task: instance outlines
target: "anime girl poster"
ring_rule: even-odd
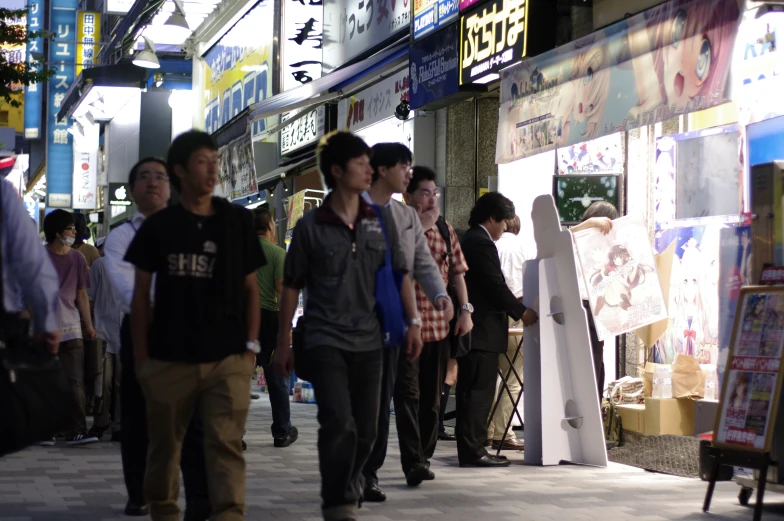
[[[218,171],[219,179],[216,185],[214,195],[221,197],[231,199],[232,193],[231,170],[230,151],[228,146],[222,146],[218,152]]]
[[[669,327],[654,346],[654,362],[659,363],[673,363],[676,353],[694,356],[701,364],[716,363],[718,356],[718,345],[720,332],[719,289],[721,271],[719,261],[720,232],[724,225],[718,224],[707,224],[700,226],[672,228],[656,232],[655,247],[657,253],[661,253],[675,240],[676,246],[671,275],[668,307]]]
[[[613,230],[606,236],[592,229],[576,233],[574,237],[592,313],[598,329],[606,331],[604,338],[621,334],[654,323],[667,317],[666,308],[656,270],[654,256],[647,238],[647,226],[641,218],[629,216],[613,221]]]
[[[727,85],[741,13],[741,0],[671,0],[576,41],[543,54],[502,72],[501,104],[496,162],[507,163],[547,149],[536,149],[539,145],[565,147],[622,131],[667,120],[677,115],[717,106],[727,101]],[[529,131],[529,147],[521,147],[508,141],[542,121],[549,121],[550,139],[536,140],[533,132]]]
[[[611,135],[557,149],[558,175],[579,174],[623,174],[623,163],[622,140],[620,133]]]

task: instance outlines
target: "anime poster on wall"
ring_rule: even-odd
[[[612,135],[599,138],[595,140],[576,144],[557,149],[558,175],[577,174],[623,174],[624,166],[621,134],[617,133]]]
[[[612,231],[606,236],[594,229],[577,232],[574,236],[591,308],[597,327],[597,331],[603,331],[603,339],[640,328],[666,318],[667,312],[656,270],[654,256],[648,240],[647,225],[641,218],[628,216],[614,221]]]
[[[495,162],[504,163],[554,148],[559,148],[663,121],[684,114],[720,105],[727,101],[727,85],[741,13],[737,0],[670,0],[568,44],[529,59],[502,71],[501,96]]]
[[[253,154],[253,144],[249,134],[232,142],[229,146],[231,152],[230,157],[230,164],[232,175],[232,200],[250,196],[258,193],[258,189],[256,173]]]
[[[218,154],[218,171],[219,179],[216,185],[214,193],[215,196],[231,199],[232,186],[230,162],[230,152],[228,146],[219,147]]]
[[[720,271],[719,300],[719,334],[718,345],[719,349],[718,368],[719,382],[723,382],[723,377],[732,333],[732,329],[741,287],[751,285],[751,258],[752,254],[751,241],[751,226],[746,226],[724,228],[720,230],[720,252],[719,267]]]
[[[721,231],[725,224],[705,224],[696,226],[665,229],[656,233],[655,246],[657,253],[661,253],[675,240],[676,246],[671,275],[668,307],[669,315],[669,328],[655,344],[653,360],[657,363],[672,363],[677,353],[693,356],[702,364],[717,363],[719,335],[719,283],[720,279],[719,250]]]
[[[674,221],[676,217],[676,168],[675,164],[676,158],[676,142],[671,136],[665,136],[658,139],[656,143],[656,160],[654,168],[654,221],[656,230],[660,230],[665,224]]]

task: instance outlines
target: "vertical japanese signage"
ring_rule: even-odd
[[[77,118],[76,131],[73,136],[73,169],[72,192],[72,208],[77,209],[95,209],[97,205],[97,180],[98,158],[99,136],[100,128],[98,123],[91,123],[84,118]]]
[[[272,96],[273,38],[274,4],[271,0],[261,0],[236,23],[203,57],[207,65],[205,73],[205,130],[212,134],[250,105]],[[265,130],[265,120],[254,121],[252,131],[254,136]]]
[[[41,135],[42,107],[42,93],[41,86],[35,82],[24,88],[24,135],[26,139],[39,139]],[[42,0],[28,0],[28,31],[37,32],[42,29],[44,17]],[[36,61],[35,56],[43,53],[43,39],[39,36],[29,40],[26,55],[26,59],[31,70],[36,70],[34,63]]]
[[[468,14],[461,15],[460,24],[461,29],[460,46],[460,85],[477,82],[521,60],[526,55],[527,19],[528,0],[492,0]]]
[[[282,90],[286,91],[321,77],[322,73],[322,59],[323,5],[321,1],[311,1],[307,3],[300,0],[285,0],[284,6],[283,37],[281,41],[281,82]]]
[[[47,206],[55,208],[70,208],[72,203],[73,145],[71,136],[68,131],[69,119],[58,121],[57,116],[67,91],[74,80],[74,64],[76,56],[76,47],[75,43],[78,0],[51,0],[50,27],[55,36],[49,47],[49,64],[55,71],[55,75],[49,80],[47,130]]]
[[[410,0],[334,0],[324,4],[324,72],[330,72],[363,53],[383,43],[410,26]]]
[[[77,32],[79,44],[77,44],[76,53],[77,58],[76,63],[75,77],[81,73],[82,69],[91,67],[94,63],[97,46],[93,43],[100,40],[100,13],[96,12],[83,11],[79,11],[77,18]]]

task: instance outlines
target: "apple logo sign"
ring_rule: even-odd
[[[122,200],[126,199],[127,195],[126,187],[122,186],[116,190],[115,191],[115,196],[117,200]]]

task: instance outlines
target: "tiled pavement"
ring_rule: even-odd
[[[558,520],[618,520],[641,521],[681,520],[752,520],[751,508],[738,506],[738,486],[733,483],[719,483],[710,516],[700,512],[706,485],[700,481],[653,474],[615,464],[606,469],[566,466],[546,468],[523,466],[520,453],[509,454],[514,463],[510,468],[495,470],[462,469],[457,466],[454,444],[441,444],[432,465],[438,479],[413,489],[407,487],[399,469],[396,443],[391,443],[387,466],[381,472],[382,484],[390,497],[386,503],[367,506],[360,511],[362,521]],[[118,445],[108,442],[82,448],[69,448],[59,443],[53,448],[36,447],[0,460],[0,521],[95,521],[127,519],[122,514],[125,498]],[[319,478],[317,462],[315,405],[292,404],[292,416],[302,435],[296,444],[286,449],[274,449],[267,431],[271,420],[266,395],[253,404],[246,440],[249,444],[247,496],[248,520],[270,520],[319,521]],[[784,520],[784,498],[770,493],[763,520]]]

